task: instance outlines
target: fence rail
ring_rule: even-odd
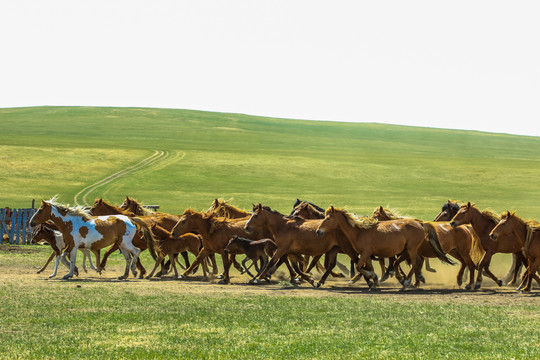
[[[31,244],[31,228],[29,225],[29,220],[35,212],[37,210],[32,208],[22,209],[13,209],[12,212],[4,208],[0,210],[0,233],[2,242],[6,237],[10,244]]]

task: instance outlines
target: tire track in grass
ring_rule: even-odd
[[[76,206],[88,205],[87,199],[88,195],[98,188],[103,186],[115,180],[141,168],[149,166],[153,164],[157,161],[165,160],[169,155],[169,151],[158,150],[154,150],[154,153],[150,156],[142,160],[136,164],[123,169],[86,187],[77,193],[74,197],[74,202]]]

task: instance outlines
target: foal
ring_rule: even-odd
[[[277,247],[274,241],[270,239],[252,240],[233,235],[225,249],[225,251],[232,254],[235,253],[242,253],[246,255],[245,259],[241,261],[246,273],[253,278],[257,277],[262,269],[264,269],[270,259],[273,255]],[[257,272],[257,275],[252,275],[249,271],[249,267],[245,266],[248,260],[251,260]],[[256,261],[261,260],[261,268],[259,268]]]

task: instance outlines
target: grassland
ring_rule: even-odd
[[[48,198],[59,193],[61,202],[72,203],[75,195],[84,188],[151,155],[156,149],[166,151],[168,157],[118,179],[88,194],[87,199],[103,197],[117,204],[127,195],[149,204],[159,204],[164,211],[179,213],[188,207],[205,210],[215,197],[232,198],[237,206],[248,208],[257,201],[286,212],[297,197],[323,205],[345,206],[358,213],[368,213],[379,205],[389,206],[415,217],[432,219],[447,198],[474,201],[482,208],[489,207],[497,211],[516,210],[524,217],[539,218],[537,180],[540,174],[540,138],[483,133],[372,124],[356,124],[289,120],[181,110],[143,109],[42,107],[36,108],[0,109],[0,160],[2,164],[0,202],[2,206],[28,206],[31,199]]]
[[[0,359],[27,359],[60,358],[81,359],[171,358],[336,359],[380,358],[419,359],[449,358],[534,359],[540,350],[538,340],[539,303],[536,294],[523,295],[488,284],[482,291],[466,292],[448,284],[435,283],[420,290],[401,293],[395,279],[385,284],[379,293],[368,293],[365,285],[347,286],[346,279],[330,279],[324,287],[317,290],[306,284],[295,287],[285,287],[282,283],[260,286],[245,285],[247,278],[233,270],[232,279],[236,284],[226,286],[203,282],[197,277],[193,281],[143,280],[116,281],[112,279],[122,272],[122,256],[113,255],[103,278],[91,271],[72,281],[48,280],[45,274],[34,274],[49,253],[49,248],[42,246],[4,246],[0,251],[0,299],[2,306],[0,313]],[[142,263],[148,265],[151,261],[145,252]],[[437,280],[431,273],[428,282]]]
[[[28,207],[32,199],[49,198],[58,193],[62,202],[71,203],[80,191],[126,168],[133,167],[159,150],[164,154],[157,160],[87,193],[87,199],[102,197],[117,204],[128,194],[148,204],[159,204],[164,212],[181,213],[185,208],[206,209],[215,197],[232,198],[235,205],[247,209],[256,201],[288,213],[297,196],[325,206],[331,204],[360,213],[369,213],[378,205],[390,206],[412,216],[431,220],[448,198],[475,201],[480,208],[489,207],[497,211],[515,209],[521,216],[539,219],[537,180],[540,174],[540,138],[398,126],[301,121],[182,110],[143,109],[42,107],[36,108],[0,109],[0,206]],[[112,281],[120,271],[123,259],[112,255],[109,271],[102,277],[89,273],[73,281],[47,280],[47,274],[34,274],[48,255],[48,248],[8,246],[0,248],[0,358],[322,358],[517,358],[530,359],[538,356],[538,290],[531,295],[517,295],[508,287],[498,288],[488,282],[484,291],[463,292],[454,285],[454,269],[427,274],[428,285],[422,290],[401,294],[392,283],[373,295],[360,286],[350,289],[343,279],[332,279],[319,291],[305,284],[292,289],[279,283],[255,288],[243,285],[248,280],[233,273],[233,285],[223,287],[196,279],[188,282],[132,280],[125,282]],[[505,275],[508,257],[495,260],[497,275]],[[143,262],[148,269],[152,261],[144,254]]]

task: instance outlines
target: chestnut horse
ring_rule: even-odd
[[[200,235],[189,233],[184,234],[176,238],[172,237],[169,231],[156,224],[152,224],[151,229],[155,236],[159,241],[160,250],[157,254],[155,265],[152,271],[146,278],[150,279],[161,263],[161,269],[160,276],[165,275],[166,271],[164,267],[164,261],[165,256],[168,256],[174,270],[175,278],[178,278],[178,272],[176,266],[177,258],[177,254],[185,251],[189,251],[196,256],[198,255],[202,244],[202,239]],[[202,265],[204,278],[207,278],[207,268],[206,261],[203,261]]]
[[[141,250],[134,245],[134,240],[143,237],[146,241],[148,247],[153,249],[155,239],[150,230],[143,221],[137,218],[129,218],[123,215],[119,215],[95,217],[77,208],[73,209],[55,202],[54,198],[48,201],[43,201],[40,207],[30,220],[30,224],[32,227],[50,220],[59,228],[67,245],[66,251],[70,256],[70,272],[62,278],[67,279],[73,277],[77,250],[81,247],[97,250],[101,249],[114,243],[118,244],[120,249],[126,260],[125,273],[118,279],[127,279],[130,267],[132,272],[136,277],[136,263]]]
[[[474,272],[476,264],[480,262],[485,253],[478,238],[471,225],[462,225],[455,228],[451,227],[448,221],[437,221],[435,222],[422,222],[425,224],[431,224],[434,230],[434,234],[438,239],[444,252],[449,254],[460,261],[461,266],[457,274],[457,280],[458,286],[462,285],[463,274],[466,267],[469,271],[469,282],[465,287],[466,290],[470,290],[474,282]],[[387,210],[381,206],[374,211],[374,216],[382,221],[395,219],[400,216],[395,211]],[[419,253],[421,257],[425,258],[426,262],[428,258],[438,257],[426,239],[419,248]]]
[[[90,208],[89,213],[94,216],[117,215],[124,215],[130,217],[138,216],[133,212],[113,205],[102,199],[96,199],[92,207]],[[179,218],[178,216],[160,212],[153,212],[148,215],[142,215],[138,217],[145,222],[149,227],[153,224],[159,225],[169,231],[171,231]],[[108,249],[99,265],[99,269],[104,269],[108,258],[114,251],[118,250],[118,246],[115,244],[110,248]],[[140,271],[140,275],[141,279],[145,275],[146,271],[138,259],[137,266]],[[146,248],[146,243],[143,240],[135,245],[144,251]],[[189,267],[189,258],[187,253],[185,251],[181,254],[185,261],[187,266]],[[142,205],[135,201],[130,199],[135,206],[136,209],[143,209]],[[170,264],[168,261],[164,268],[168,269]],[[155,254],[151,254],[155,261],[156,257]]]
[[[363,274],[374,280],[374,287],[378,286],[378,278],[369,265],[370,270],[363,269],[372,255],[389,258],[395,256],[399,256],[393,265],[396,266],[408,256],[411,261],[412,268],[402,283],[404,287],[410,285],[412,274],[419,276],[417,254],[426,234],[426,230],[421,222],[411,219],[393,220],[381,222],[373,218],[356,218],[345,210],[335,208],[331,206],[325,213],[325,218],[318,227],[317,232],[322,235],[327,232],[339,228],[346,236],[356,252],[362,254],[357,264],[358,275]],[[440,260],[448,263],[452,263],[441,250],[436,238],[429,236],[430,243]],[[357,279],[353,278],[352,283]]]
[[[177,237],[188,232],[194,232],[201,235],[203,246],[198,256],[192,264],[179,278],[183,279],[191,274],[195,266],[199,265],[204,258],[211,254],[216,253],[222,255],[224,269],[223,278],[219,283],[226,284],[230,283],[230,278],[229,274],[230,266],[229,253],[225,249],[231,237],[235,235],[256,240],[263,238],[259,233],[250,234],[244,229],[247,219],[229,219],[215,216],[214,214],[201,213],[191,209],[187,209],[173,229],[171,233],[173,237]],[[294,277],[294,273],[291,273],[291,277]]]
[[[496,244],[499,240],[506,239],[511,239],[517,243],[518,247],[522,248],[524,254],[528,261],[528,266],[524,275],[521,284],[516,290],[526,292],[531,292],[533,277],[540,285],[540,279],[536,274],[540,266],[540,223],[534,220],[524,220],[513,213],[508,212],[502,215],[500,222],[496,225],[490,233],[490,237]]]
[[[492,279],[501,287],[504,283],[494,275],[489,268],[492,257],[495,253],[516,253],[521,251],[519,244],[510,236],[504,236],[496,242],[492,241],[489,237],[490,233],[500,220],[500,216],[489,210],[480,211],[475,205],[469,202],[466,204],[462,204],[458,212],[453,218],[450,224],[454,228],[463,224],[471,224],[476,233],[480,239],[482,246],[486,252],[478,267],[478,273],[475,285],[475,289],[480,289],[482,281],[482,275],[484,271]]]
[[[509,285],[514,285],[516,282],[521,270],[522,265],[526,264],[526,260],[521,252],[512,254],[512,258],[513,262],[507,274],[504,278],[503,283]],[[439,214],[435,217],[434,221],[451,221],[454,216],[456,215],[459,210],[461,205],[461,201],[448,200],[448,202],[443,205]]]
[[[43,267],[37,271],[38,274],[44,271],[55,256],[56,256],[56,261],[54,271],[48,278],[52,278],[56,276],[60,260],[69,269],[69,264],[65,258],[66,252],[62,257],[62,252],[66,246],[61,232],[57,230],[53,230],[49,224],[45,223],[36,226],[32,232],[32,242],[36,243],[40,241],[45,241],[50,245],[53,251]],[[80,248],[79,249],[83,254],[83,269],[87,273],[86,262],[87,257],[90,263],[90,267],[94,270],[98,270],[94,265],[91,258],[91,253],[90,249]],[[78,277],[78,269],[75,265],[74,274]],[[52,227],[57,228],[54,225]]]
[[[245,259],[241,261],[246,273],[253,278],[259,275],[261,270],[265,267],[269,260],[273,255],[277,247],[275,243],[272,239],[267,239],[253,240],[240,237],[233,235],[225,248],[225,252],[230,253],[242,253],[246,255]],[[257,273],[254,277],[249,271],[249,267],[245,264],[250,259]],[[261,263],[260,269],[257,264],[257,263],[260,259]]]
[[[267,230],[271,232],[277,247],[276,251],[270,261],[255,281],[257,283],[264,279],[279,259],[286,255],[307,255],[316,257],[325,254],[326,271],[317,283],[297,267],[295,269],[301,277],[316,287],[320,287],[325,281],[335,266],[337,255],[340,250],[345,251],[352,259],[357,255],[347,243],[345,238],[342,240],[343,246],[341,249],[340,244],[334,232],[322,236],[318,236],[316,230],[322,220],[308,220],[297,217],[287,217],[271,209],[258,204],[254,206],[252,214],[245,226],[248,232]]]

